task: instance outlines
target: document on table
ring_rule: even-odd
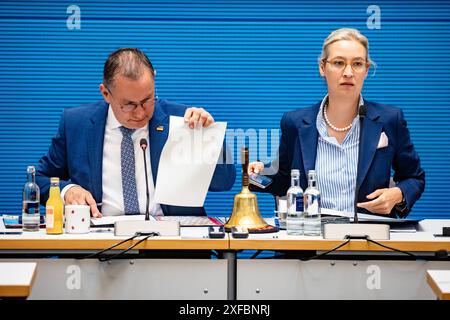
[[[226,129],[226,122],[216,122],[207,128],[198,127],[190,130],[183,117],[170,116],[170,124],[169,135],[161,154],[157,176],[154,199],[155,203],[179,206],[199,207],[203,206],[206,196],[215,168],[220,156]]]
[[[336,216],[343,217],[347,217],[353,220],[354,214],[353,212],[349,212],[339,211],[331,209],[321,208],[321,214],[326,215]],[[379,216],[361,213],[358,213],[358,219],[368,221],[374,221],[381,220],[379,221],[391,220],[393,221],[397,219],[387,217]]]
[[[372,223],[376,223],[389,224],[391,232],[402,233],[413,233],[417,231],[417,225],[419,221],[414,219],[399,219],[388,217],[366,214],[362,213],[358,213],[358,218],[360,222]],[[345,212],[329,209],[322,208],[321,211],[322,215],[329,215],[333,216],[346,217],[350,218],[350,221],[353,221],[354,213],[352,212]]]
[[[104,216],[100,218],[91,218],[91,226],[114,226],[115,221],[144,221],[145,219],[145,215],[141,214],[142,215],[130,215],[108,216]],[[150,216],[150,220],[156,221],[154,217]]]
[[[158,221],[176,221],[180,223],[180,227],[196,227],[215,226],[219,226],[223,225],[223,222],[219,219],[214,217],[200,216],[157,216],[156,219]]]

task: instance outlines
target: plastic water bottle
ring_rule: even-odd
[[[291,186],[287,192],[287,208],[286,229],[288,235],[303,235],[303,191],[300,186],[300,171],[294,168],[291,172]]]
[[[315,170],[310,170],[308,173],[308,187],[304,193],[304,234],[312,236],[320,236],[321,232],[321,211],[320,192],[317,186],[317,179]]]
[[[23,231],[39,231],[40,217],[40,191],[38,186],[35,181],[35,166],[27,166],[27,181],[23,189],[22,221]]]

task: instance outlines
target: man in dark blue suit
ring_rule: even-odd
[[[113,52],[105,62],[103,80],[100,89],[104,101],[80,107],[67,109],[63,112],[58,131],[54,138],[47,154],[41,158],[37,167],[37,182],[41,191],[41,202],[44,204],[48,197],[50,177],[57,177],[61,179],[62,196],[67,204],[89,204],[93,217],[99,217],[103,214],[110,215],[146,213],[146,186],[143,155],[139,141],[143,138],[149,141],[147,151],[147,165],[149,172],[150,212],[155,215],[206,215],[204,208],[172,206],[154,203],[153,196],[161,152],[168,137],[170,116],[183,116],[191,129],[197,126],[209,127],[214,121],[213,117],[202,108],[191,108],[165,100],[155,99],[154,69],[147,56],[138,49],[125,48]],[[227,191],[233,186],[236,174],[234,165],[221,160],[216,166],[210,186],[209,191]]]

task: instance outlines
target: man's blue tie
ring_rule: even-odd
[[[139,205],[137,193],[135,170],[135,158],[134,147],[133,142],[131,136],[135,130],[126,128],[122,126],[120,128],[123,136],[121,144],[121,166],[123,195],[124,205],[124,210],[126,215],[139,214]]]

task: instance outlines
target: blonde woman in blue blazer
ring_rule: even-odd
[[[290,169],[299,169],[301,176],[301,187],[305,190],[307,186],[307,170],[316,169],[318,186],[321,191],[322,207],[343,211],[354,212],[355,191],[359,185],[357,200],[358,211],[394,217],[406,217],[423,192],[425,185],[425,174],[420,165],[420,159],[411,141],[409,131],[402,111],[397,108],[365,100],[361,94],[364,82],[371,64],[368,41],[358,30],[344,28],[333,31],[325,40],[319,62],[319,72],[327,83],[328,93],[320,102],[312,106],[285,113],[281,121],[281,129],[282,133],[279,150],[278,169],[276,173],[270,176],[275,181],[264,190],[253,187],[259,191],[268,192],[278,196],[285,195],[290,185]],[[249,172],[264,173],[264,164],[260,162],[250,163]],[[360,118],[361,108],[366,110],[362,128]],[[393,179],[395,186],[390,184],[392,168],[394,172]],[[361,157],[358,162],[358,153]]]

